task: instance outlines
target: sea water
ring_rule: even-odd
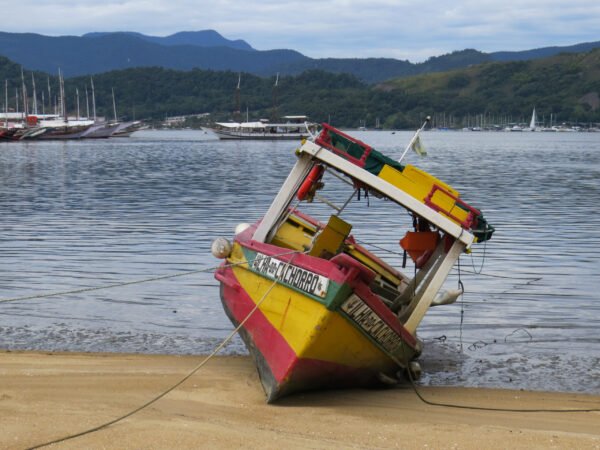
[[[222,142],[209,133],[190,131],[141,131],[128,138],[88,141],[0,143],[0,301],[28,297],[26,300],[0,303],[0,348],[18,350],[203,354],[212,351],[233,329],[221,308],[218,285],[210,270],[220,262],[210,255],[210,243],[218,236],[230,238],[238,222],[254,222],[262,216],[294,163],[295,142]],[[421,383],[428,385],[458,385],[600,393],[600,133],[489,133],[428,131],[421,136],[429,155],[422,159],[410,151],[404,161],[423,168],[458,189],[466,201],[480,209],[497,230],[491,242],[476,245],[471,255],[463,255],[446,283],[449,288],[464,284],[465,294],[453,305],[436,307],[429,311],[418,331],[426,346],[420,360],[424,373]],[[385,249],[382,256],[397,267],[403,262],[398,242],[411,219],[391,203],[362,198],[353,200],[342,217],[354,224],[353,234],[367,247]],[[399,158],[412,134],[408,132],[370,131],[352,133],[393,158]],[[231,354],[246,353],[238,337],[223,352]],[[152,280],[97,290],[85,289],[144,280]]]

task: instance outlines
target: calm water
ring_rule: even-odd
[[[427,344],[421,360],[425,384],[449,384],[600,393],[600,133],[480,133],[426,132],[422,138],[430,156],[418,160],[413,153],[407,158],[460,190],[467,201],[481,208],[498,231],[493,240],[461,258],[460,277],[467,290],[461,303],[430,310],[418,333]],[[230,237],[236,224],[260,218],[294,162],[294,143],[250,143],[220,142],[199,131],[147,132],[126,139],[91,142],[41,142],[0,144],[0,300],[145,279],[213,267],[219,262],[210,255],[210,244],[216,236]],[[211,351],[232,328],[221,309],[217,284],[210,273],[197,274],[102,290],[0,304],[0,348],[19,349],[199,354]],[[398,266],[401,260],[397,243],[410,219],[385,202],[352,202],[345,217],[355,224],[354,234],[361,241],[389,249],[386,259]],[[364,132],[355,135],[393,157],[398,157],[412,133]],[[226,349],[230,353],[245,353],[239,338]],[[455,288],[459,275],[455,269],[447,284]]]

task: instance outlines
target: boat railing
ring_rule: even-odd
[[[358,166],[364,168],[367,160],[373,148],[367,144],[337,129],[326,123],[322,123],[322,129],[315,141],[316,144],[328,149],[338,155],[343,157]],[[352,146],[358,146],[361,153],[360,157],[355,156],[350,153],[353,149]],[[344,149],[339,148],[338,145],[344,145]],[[344,144],[343,140],[349,142]]]
[[[431,208],[438,212],[440,212],[461,225],[465,229],[469,230],[472,228],[477,217],[481,215],[481,212],[468,204],[458,197],[447,190],[436,184],[433,184],[432,188],[428,195],[424,198],[424,203]],[[433,196],[438,190],[453,201],[452,206],[457,206],[462,209],[467,211],[468,213],[464,220],[453,214],[452,215],[451,209],[447,209],[442,206],[437,204],[432,201]]]

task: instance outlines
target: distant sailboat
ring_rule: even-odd
[[[537,119],[536,115],[536,111],[535,106],[532,113],[531,121],[530,122],[528,131],[537,131],[536,125]]]

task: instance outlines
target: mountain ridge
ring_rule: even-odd
[[[194,45],[204,47],[228,47],[235,48],[239,50],[245,50],[256,51],[247,42],[241,39],[231,40],[224,37],[215,30],[201,30],[197,31],[184,31],[175,33],[164,37],[148,35],[141,33],[128,31],[116,32],[93,32],[87,33],[81,36],[83,38],[95,38],[113,34],[124,34],[136,37],[143,40],[161,45],[171,46],[182,45]]]
[[[89,75],[137,67],[161,67],[178,70],[191,70],[195,68],[206,70],[245,72],[264,77],[279,73],[283,75],[297,75],[308,70],[321,70],[333,73],[348,73],[369,84],[375,84],[391,79],[462,68],[486,62],[533,60],[566,52],[570,53],[600,48],[600,41],[564,46],[547,47],[515,52],[508,51],[488,53],[473,49],[458,50],[444,55],[434,56],[421,63],[389,58],[310,58],[297,51],[288,49],[256,50],[243,40],[228,40],[214,30],[181,31],[165,37],[151,36],[135,32],[94,32],[79,36],[65,36],[51,37],[33,33],[12,33],[0,32],[0,54],[30,70],[37,70],[54,74],[60,68],[66,77]]]

